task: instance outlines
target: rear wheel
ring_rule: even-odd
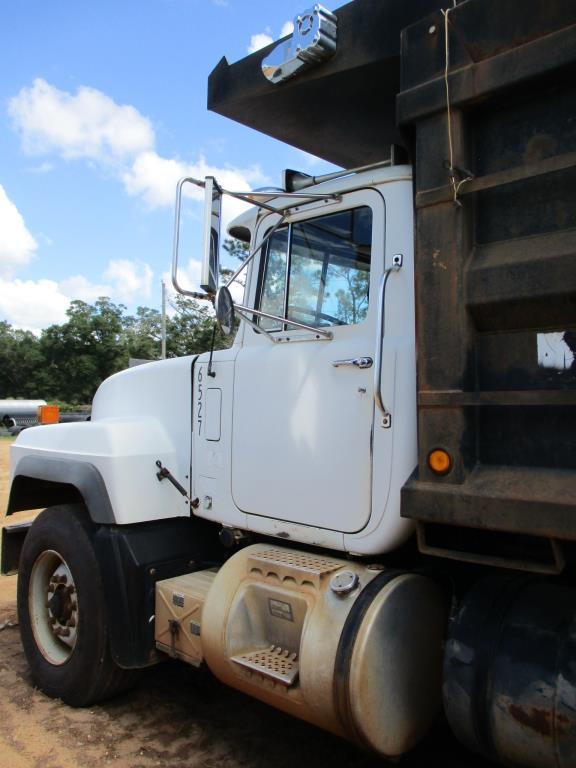
[[[87,706],[124,690],[136,680],[135,673],[122,669],[115,664],[110,653],[107,617],[100,571],[92,543],[93,526],[83,505],[68,505],[49,508],[39,515],[26,536],[20,559],[18,585],[18,610],[22,642],[35,684],[49,696],[60,699],[73,706]]]

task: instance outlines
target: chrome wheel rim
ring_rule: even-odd
[[[67,662],[71,656],[76,645],[78,633],[78,602],[76,588],[70,568],[62,556],[53,550],[46,550],[40,554],[33,566],[29,586],[29,615],[36,645],[45,659],[53,665],[61,665]]]

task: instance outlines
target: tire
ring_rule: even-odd
[[[137,675],[116,665],[111,656],[109,644],[107,614],[100,570],[92,543],[92,537],[95,529],[84,505],[65,505],[48,508],[37,517],[26,536],[20,557],[18,583],[18,613],[22,643],[34,683],[50,697],[57,698],[74,707],[88,706],[118,693],[134,684]]]

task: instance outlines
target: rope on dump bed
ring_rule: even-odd
[[[458,196],[461,186],[473,178],[470,174],[458,181],[456,177],[456,169],[454,166],[454,158],[452,128],[452,119],[450,95],[449,74],[450,63],[449,44],[449,14],[457,5],[457,0],[453,0],[453,4],[452,8],[440,10],[444,17],[445,47],[445,61],[444,78],[446,94],[448,143],[449,153],[449,166],[450,182],[452,186],[453,194],[453,201],[457,206],[461,206]]]

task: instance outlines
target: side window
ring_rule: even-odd
[[[266,265],[262,287],[260,310],[284,318],[286,280],[286,270],[288,247],[288,239],[289,233],[288,228],[281,228],[275,232],[271,239],[267,250]],[[267,330],[281,330],[282,324],[277,321],[264,318],[260,318],[260,325]]]
[[[361,207],[305,221],[278,230],[270,241],[262,285],[260,307],[263,311],[316,327],[360,323],[365,319],[368,308],[372,228],[372,213],[369,207]],[[268,330],[280,330],[280,322],[262,319],[261,324]]]

